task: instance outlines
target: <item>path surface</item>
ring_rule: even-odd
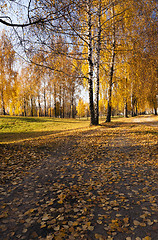
[[[154,118],[156,117],[152,116],[148,115],[150,116],[145,116],[137,117],[133,118],[133,122],[134,122],[145,125],[158,127],[158,121]]]
[[[85,131],[76,131],[65,136],[63,134],[54,140],[50,139],[49,144],[44,146],[50,153],[41,159],[21,177],[23,173],[17,177],[2,183],[0,187],[1,192],[0,235],[3,240],[8,239],[12,240],[21,239],[59,239],[78,239],[93,240],[98,239],[131,240],[157,240],[158,232],[157,207],[157,168],[156,163],[158,155],[157,123],[142,120],[143,127],[137,123],[122,124],[105,124],[99,127],[95,127]],[[55,140],[55,147],[51,145]],[[146,128],[144,131],[144,124]]]

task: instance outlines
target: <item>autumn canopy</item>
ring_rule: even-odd
[[[13,115],[34,116],[75,117],[76,115],[90,118],[91,125],[99,125],[99,115],[106,115],[106,121],[110,123],[112,115],[124,114],[125,118],[129,115],[135,115],[152,111],[157,115],[158,77],[157,49],[158,43],[157,4],[157,0],[116,0],[112,1],[106,0],[78,0],[74,1],[68,0],[37,0],[26,0],[20,1],[17,0],[13,1],[1,1],[0,12],[0,28],[5,27],[0,36],[0,113]],[[83,92],[88,92],[85,98]]]

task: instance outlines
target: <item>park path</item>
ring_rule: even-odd
[[[157,207],[157,168],[156,164],[157,156],[157,126],[154,122],[143,120],[140,123],[148,126],[149,122],[152,128],[152,133],[144,134],[142,127],[138,126],[138,122],[122,125],[116,124],[112,125],[104,124],[99,127],[93,127],[88,130],[80,131],[76,131],[65,136],[61,135],[56,141],[56,147],[51,149],[51,142],[49,142],[49,153],[47,157],[41,159],[38,165],[30,169],[26,175],[21,179],[9,182],[0,186],[1,193],[0,198],[1,203],[0,226],[0,233],[1,239],[8,239],[12,240],[19,239],[58,239],[74,239],[103,240],[107,239],[122,240],[151,240],[157,240],[158,232]]]
[[[131,118],[132,122],[133,122],[145,125],[157,127],[156,126],[158,127],[158,122],[155,118],[155,117],[150,115],[148,116],[143,116],[139,117],[141,116],[133,118],[133,121]]]

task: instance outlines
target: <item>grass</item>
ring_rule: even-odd
[[[0,116],[0,143],[6,143],[15,142],[27,139],[48,135],[69,130],[87,127],[89,126],[89,120],[84,119],[80,120],[72,119],[58,119],[46,117],[40,117],[42,118],[34,117],[30,117]]]
[[[0,116],[0,143],[9,143],[22,141],[28,139],[33,139],[50,135],[58,133],[66,132],[70,130],[85,128],[89,127],[89,123],[90,123],[89,119],[85,118],[79,119],[65,119],[45,117],[25,117],[5,116]],[[105,118],[101,118],[100,122],[104,122],[102,124],[108,127],[125,127],[130,128],[137,125],[138,124],[145,124],[144,119],[145,117],[146,125],[150,124],[150,120],[152,120],[153,124],[158,123],[158,116],[138,116],[140,117],[128,118],[121,118],[123,117],[117,118],[112,118],[112,123],[104,123],[105,122]],[[156,133],[157,135],[157,129],[155,129]],[[152,133],[153,135],[153,130]]]

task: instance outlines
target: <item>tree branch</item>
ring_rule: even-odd
[[[11,23],[13,22],[10,23],[0,18],[0,23],[1,23],[7,26],[16,27],[26,27],[32,25],[38,24],[38,23],[42,22],[42,19],[39,19],[33,22],[30,22],[25,24],[21,24]]]

